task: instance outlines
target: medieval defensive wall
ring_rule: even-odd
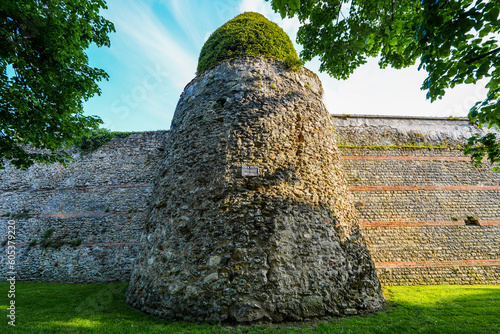
[[[472,167],[469,157],[463,155],[462,148],[469,136],[478,131],[464,119],[332,115],[332,123],[337,133],[344,171],[358,212],[361,230],[372,256],[380,280],[383,285],[454,284],[500,284],[500,174],[493,172],[488,162],[479,168]],[[168,137],[168,131],[135,133],[125,138],[115,138],[92,153],[83,155],[77,151],[72,152],[76,161],[65,167],[58,165],[35,165],[27,171],[19,171],[8,165],[0,174],[0,206],[1,264],[7,268],[6,240],[8,223],[14,221],[17,234],[17,256],[16,268],[19,280],[61,282],[129,282],[159,166],[165,153],[164,144]],[[2,270],[1,275],[5,276],[8,270]]]

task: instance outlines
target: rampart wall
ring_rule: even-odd
[[[166,132],[135,133],[125,138],[115,138],[91,154],[81,156],[77,151],[71,153],[76,161],[68,166],[37,164],[25,172],[16,170],[9,166],[0,173],[0,232],[2,242],[1,254],[2,266],[7,267],[5,238],[8,220],[14,220],[16,229],[17,273],[20,280],[38,281],[87,282],[128,281],[138,249],[138,240],[142,231],[149,199],[162,153]],[[7,270],[2,269],[1,275],[7,275]]]
[[[340,116],[332,116],[338,134],[345,172],[359,213],[362,232],[370,249],[381,283],[387,285],[438,284],[500,284],[500,174],[492,172],[489,163],[478,169],[472,167],[469,157],[464,157],[460,147],[475,130],[465,120]],[[16,269],[19,279],[36,281],[84,282],[128,281],[130,276],[157,171],[160,165],[167,132],[147,132],[133,134],[126,138],[116,138],[91,154],[83,155],[73,151],[75,162],[66,167],[59,165],[36,165],[24,172],[8,167],[0,173],[0,220],[1,264],[6,269],[6,241],[8,221],[15,221],[17,258]],[[1,270],[3,277],[8,270]]]
[[[500,283],[500,174],[493,172],[489,162],[477,169],[472,166],[469,157],[465,157],[460,147],[465,144],[468,137],[477,131],[464,119],[429,119],[353,116],[349,117],[335,116],[334,123],[340,137],[339,144],[343,157],[344,170],[359,213],[361,229],[369,247],[382,283],[386,285]]]

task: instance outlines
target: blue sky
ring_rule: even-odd
[[[91,65],[106,70],[110,77],[109,81],[101,81],[102,96],[96,96],[85,103],[85,114],[99,116],[104,122],[103,127],[116,131],[140,131],[169,129],[178,99],[184,87],[195,77],[198,55],[207,37],[220,26],[242,12],[251,11],[259,12],[282,27],[289,34],[298,52],[302,48],[295,43],[296,32],[300,24],[297,19],[283,19],[273,12],[268,2],[259,0],[107,0],[108,10],[102,12],[103,16],[115,24],[116,33],[111,34],[111,48],[91,48],[88,53]],[[358,69],[348,80],[340,81],[318,72],[319,62],[314,60],[304,65],[320,76],[325,92],[324,101],[329,113],[343,114],[395,115],[440,117],[455,116],[466,116],[469,108],[486,93],[483,85],[458,87],[448,92],[444,98],[431,104],[425,97],[425,92],[419,89],[426,76],[424,71],[417,71],[415,67],[402,70],[379,69],[376,60],[372,60]]]

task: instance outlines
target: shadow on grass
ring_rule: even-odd
[[[298,324],[267,325],[244,327],[167,321],[148,316],[137,310],[130,308],[125,304],[124,298],[127,283],[109,284],[76,284],[30,283],[16,282],[16,327],[8,326],[7,309],[10,301],[7,297],[8,283],[0,283],[0,333],[7,333],[392,333],[500,333],[500,286],[426,286],[404,287],[385,287],[384,291],[389,305],[385,311],[374,314]]]

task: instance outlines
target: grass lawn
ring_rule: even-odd
[[[124,303],[124,294],[128,284],[66,284],[17,282],[15,299],[16,315],[15,327],[8,325],[7,309],[9,301],[7,294],[10,286],[3,281],[0,285],[0,333],[169,333],[392,333],[500,333],[500,286],[443,286],[385,287],[384,291],[389,307],[384,311],[369,315],[344,318],[334,318],[328,321],[321,321],[304,324],[268,325],[246,327],[163,321],[146,315],[141,312],[130,308]]]

